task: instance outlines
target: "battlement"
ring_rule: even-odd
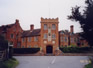
[[[58,19],[59,20],[60,19],[56,18],[42,18],[41,16],[41,23],[48,22],[52,22],[59,23]]]

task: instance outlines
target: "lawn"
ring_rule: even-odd
[[[9,59],[5,61],[0,62],[0,68],[14,68],[18,65],[18,61],[14,58],[10,59]]]

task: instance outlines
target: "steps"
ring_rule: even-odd
[[[47,54],[44,56],[55,56],[52,54]]]

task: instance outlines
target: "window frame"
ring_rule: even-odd
[[[52,24],[52,30],[56,30],[56,25],[54,24]]]

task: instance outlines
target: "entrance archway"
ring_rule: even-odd
[[[46,49],[46,53],[48,54],[52,54],[53,52],[53,46],[47,46]]]

